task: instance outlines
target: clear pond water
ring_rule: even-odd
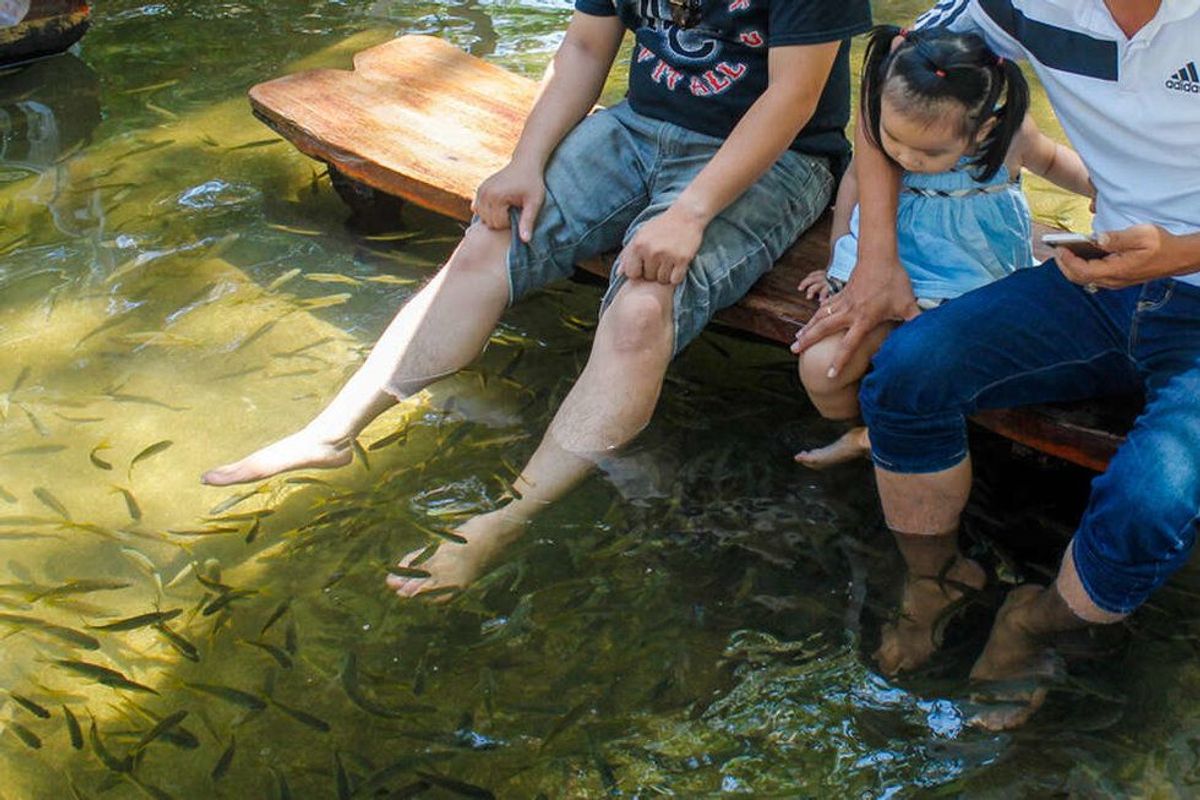
[[[967,671],[989,621],[987,604],[952,627],[948,651],[930,671],[893,682],[874,672],[869,655],[895,595],[899,561],[883,533],[866,467],[818,475],[797,470],[790,452],[834,435],[800,396],[784,350],[710,330],[675,363],[654,423],[632,447],[541,520],[493,572],[448,606],[396,601],[381,583],[388,563],[467,515],[495,507],[585,359],[599,296],[597,287],[568,283],[513,310],[475,368],[384,416],[361,437],[369,460],[341,470],[277,478],[242,490],[201,487],[199,472],[287,433],[329,398],[400,304],[451,251],[459,227],[411,208],[383,234],[355,229],[321,169],[252,118],[244,94],[253,83],[303,66],[347,66],[352,52],[406,32],[432,33],[525,75],[540,73],[570,12],[565,2],[98,2],[93,28],[75,53],[0,75],[0,619],[0,798],[237,797],[642,797],[1191,796],[1200,765],[1200,674],[1195,665],[1197,578],[1185,573],[1124,628],[1113,647],[1075,670],[1034,724],[1010,736],[979,733],[963,726]],[[1043,574],[1082,497],[1087,477],[998,447],[969,520],[970,548],[988,561],[998,586]],[[1034,182],[1032,198],[1042,218],[1085,224],[1083,205]],[[886,2],[876,10],[882,19],[908,19],[920,6]]]

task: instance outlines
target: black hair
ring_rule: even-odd
[[[965,108],[961,134],[972,141],[986,122],[993,117],[997,122],[979,146],[973,165],[975,179],[982,181],[992,178],[1003,163],[1008,150],[1025,117],[1029,103],[1028,85],[1019,67],[1010,60],[997,57],[978,35],[958,34],[939,27],[906,32],[894,26],[877,26],[871,31],[864,62],[861,86],[861,106],[868,140],[881,149],[880,118],[883,92],[904,111],[912,111],[932,119],[946,101],[953,101]],[[892,50],[892,43],[898,35],[904,40]],[[1003,94],[1004,104],[997,106]]]

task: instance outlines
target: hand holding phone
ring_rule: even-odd
[[[1109,255],[1108,251],[1099,246],[1093,237],[1082,234],[1069,232],[1043,234],[1041,240],[1044,244],[1051,247],[1063,247],[1082,259],[1089,260],[1101,259]]]

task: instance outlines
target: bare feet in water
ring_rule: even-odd
[[[858,426],[851,429],[829,445],[796,453],[793,460],[813,470],[821,470],[853,460],[868,457],[870,453],[868,431],[865,426]]]
[[[934,637],[934,628],[944,610],[964,596],[967,588],[974,590],[982,589],[986,582],[986,575],[979,563],[958,555],[955,562],[940,579],[936,576],[907,576],[898,619],[883,626],[881,644],[874,656],[882,672],[891,675],[917,668],[926,663],[939,646]]]
[[[1011,590],[999,612],[984,650],[971,671],[971,680],[980,684],[980,691],[975,694],[975,699],[986,705],[970,719],[970,724],[991,731],[1008,730],[1023,725],[1044,703],[1047,693],[1045,681],[1054,674],[1054,656],[1047,646],[1027,631],[1022,622],[1025,613],[1044,589],[1040,586],[1024,585]]]
[[[451,589],[464,589],[476,580],[492,565],[503,549],[520,536],[525,523],[509,518],[505,508],[470,519],[453,532],[466,539],[466,543],[440,542],[437,550],[432,557],[416,565],[411,564],[426,548],[414,550],[401,558],[398,564],[408,575],[389,574],[386,579],[387,586],[401,598],[410,598],[440,590],[438,601],[450,600]],[[420,577],[410,572],[412,570],[427,572],[428,576]]]
[[[286,471],[307,468],[329,468],[343,466],[352,461],[353,455],[349,440],[343,439],[330,441],[304,429],[269,445],[236,462],[212,469],[202,475],[201,482],[208,485],[221,486],[258,481]]]

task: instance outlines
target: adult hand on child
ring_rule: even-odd
[[[700,249],[705,226],[684,214],[668,210],[644,223],[626,245],[619,255],[620,272],[632,280],[644,280],[676,285],[682,282],[689,266]]]
[[[1083,259],[1062,247],[1056,250],[1056,261],[1061,271],[1072,282],[1094,290],[1098,288],[1119,289],[1157,278],[1172,276],[1193,269],[1197,265],[1188,263],[1180,238],[1153,224],[1140,224],[1125,229],[1098,234],[1096,241],[1109,255],[1096,259]]]
[[[521,240],[526,243],[531,240],[534,224],[545,199],[545,187],[541,168],[521,162],[514,161],[485,180],[478,189],[470,210],[491,230],[504,230],[510,227],[509,208],[514,207],[522,209],[517,229]]]
[[[831,364],[829,378],[837,377],[866,335],[887,321],[907,321],[920,313],[907,273],[899,263],[883,263],[859,262],[845,287],[821,305],[818,311],[800,331],[791,349],[799,355],[813,345],[839,332],[845,331]]]

